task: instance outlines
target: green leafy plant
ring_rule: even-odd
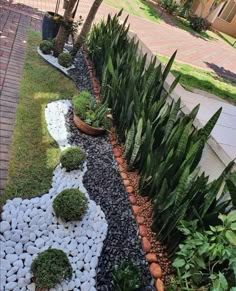
[[[53,288],[57,284],[64,280],[69,280],[72,276],[72,268],[66,254],[61,250],[52,248],[47,250],[40,253],[33,261],[31,267],[31,271],[33,275],[35,283],[38,288]]]
[[[43,40],[43,42],[42,40],[39,46],[40,50],[45,54],[51,54],[51,53],[53,50],[53,45],[51,41],[47,40]]]
[[[71,55],[69,54],[71,53],[63,52],[59,54],[58,59],[58,63],[62,66],[66,68],[70,67],[72,64],[73,60]]]
[[[219,214],[219,218],[220,224],[214,226],[210,226],[208,230],[204,230],[202,231],[197,228],[198,223],[196,220],[191,222],[182,222],[182,224],[179,228],[180,230],[186,238],[183,243],[179,245],[179,250],[173,263],[173,267],[178,271],[178,277],[186,279],[189,285],[193,288],[199,288],[204,286],[210,288],[206,290],[228,290],[232,287],[236,287],[236,211],[233,211],[226,215]]]
[[[200,32],[205,31],[209,29],[211,24],[205,19],[196,15],[192,15],[194,16],[190,16],[189,19],[190,27],[196,31],[200,33]]]
[[[169,13],[171,14],[176,13],[177,13],[177,12],[179,8],[179,6],[176,1],[172,0],[160,0],[160,3],[163,8]]]
[[[58,194],[56,198],[53,201],[53,208],[56,215],[56,216],[61,218],[65,220],[66,221],[74,221],[81,220],[84,215],[85,214],[88,207],[88,202],[86,197],[84,193],[77,189],[66,189]]]
[[[79,147],[71,147],[67,149],[63,151],[62,151],[60,159],[61,165],[68,171],[74,170],[80,168],[83,161],[85,160],[86,156],[85,152]]]
[[[143,280],[140,272],[139,269],[133,262],[129,261],[123,261],[119,266],[115,266],[113,272],[112,276],[113,278],[113,282],[114,290],[117,291],[133,291],[137,290],[142,287],[143,283]]]
[[[74,96],[72,100],[73,106],[74,111],[77,116],[86,123],[94,127],[102,127],[109,130],[110,124],[108,121],[107,116],[108,112],[109,112],[107,104],[98,104],[93,96],[87,91],[83,91],[78,95]]]

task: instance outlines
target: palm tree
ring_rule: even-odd
[[[72,16],[73,11],[74,7],[78,0],[69,0],[67,4],[67,6],[65,10],[62,24],[60,26],[56,39],[55,49],[54,52],[55,56],[58,56],[63,50],[65,43],[66,39],[68,35],[66,28],[66,25],[71,25],[73,21]]]
[[[90,30],[92,23],[99,8],[103,0],[95,0],[92,6],[86,19],[82,29],[74,44],[73,49],[70,54],[74,57],[77,53],[78,51],[84,43],[85,40],[87,35]]]

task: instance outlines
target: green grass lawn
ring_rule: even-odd
[[[159,16],[155,9],[149,4],[146,2],[142,0],[124,0],[120,1],[112,0],[105,0],[104,3],[111,6],[119,9],[123,8],[124,10],[130,14],[141,17],[147,20],[155,22],[159,22],[160,20]]]
[[[60,151],[55,141],[52,139],[47,130],[44,114],[44,109],[48,102],[70,97],[78,91],[73,82],[51,66],[46,63],[36,52],[36,48],[39,43],[41,38],[39,33],[34,32],[30,32],[28,38],[28,42],[25,61],[19,95],[19,103],[16,116],[16,123],[11,150],[11,158],[9,166],[8,181],[5,190],[5,195],[0,198],[0,205],[2,205],[6,199],[14,197],[29,197],[41,194],[45,192],[50,188],[52,177],[52,173],[59,160],[59,155]]]
[[[224,99],[236,105],[236,81],[234,82],[225,78],[222,78],[212,72],[206,71],[205,70],[190,66],[191,65],[182,64],[178,62],[174,62],[171,72],[176,76],[180,74],[181,76],[180,83],[188,90],[192,91],[193,88],[200,89],[207,92],[211,93]],[[168,60],[168,58],[157,55],[161,62],[165,64]]]
[[[233,47],[236,48],[236,38],[234,38],[222,32],[217,32],[217,35],[226,42]]]

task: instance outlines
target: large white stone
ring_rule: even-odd
[[[5,221],[1,221],[3,222],[0,222],[0,232],[4,233],[5,232],[9,230],[10,230],[11,227],[9,222]]]
[[[10,282],[5,285],[5,290],[13,290],[16,286],[17,288],[17,283],[15,282]]]
[[[40,248],[39,249],[43,247],[45,243],[45,242],[42,238],[38,238],[35,242],[36,247]]]

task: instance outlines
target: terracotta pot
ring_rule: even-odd
[[[78,129],[79,129],[83,132],[89,135],[96,136],[100,135],[105,133],[105,129],[103,128],[99,128],[93,127],[87,124],[83,121],[74,113],[73,114],[73,119],[74,123]]]

